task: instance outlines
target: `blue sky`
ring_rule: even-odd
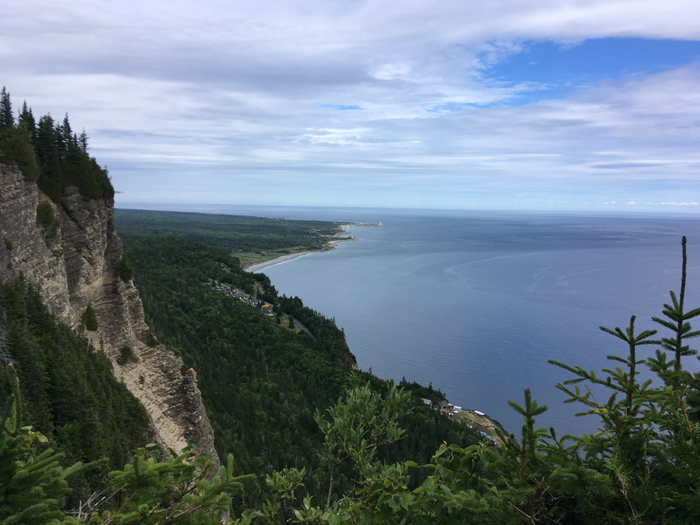
[[[73,128],[85,128],[91,139],[91,153],[109,168],[121,202],[144,202],[445,208],[699,213],[700,204],[700,3],[695,0],[558,0],[481,2],[408,0],[401,3],[350,0],[228,1],[95,1],[0,0],[0,60],[3,65],[0,81],[11,93],[16,109],[25,98],[37,114],[70,115]]]
[[[513,103],[523,104],[556,97],[564,97],[575,90],[585,89],[604,80],[618,80],[629,75],[648,75],[673,70],[700,61],[700,41],[666,40],[615,37],[611,38],[599,38],[572,43],[551,41],[523,42],[521,50],[485,70],[484,75],[496,82],[514,84],[528,82],[540,84],[542,89],[520,94]]]

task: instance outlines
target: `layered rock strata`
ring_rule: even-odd
[[[203,406],[194,370],[181,374],[182,360],[166,347],[156,342],[144,320],[143,308],[138,292],[132,283],[114,276],[114,271],[121,258],[122,244],[115,230],[113,199],[87,199],[80,194],[77,188],[65,188],[61,204],[55,204],[32,182],[26,182],[18,168],[0,164],[0,237],[0,282],[6,282],[16,278],[22,271],[26,279],[40,285],[45,304],[58,316],[77,329],[89,303],[97,316],[98,330],[85,332],[95,347],[102,350],[112,361],[115,374],[143,404],[148,413],[155,439],[162,445],[178,452],[191,440],[197,441],[200,450],[216,455],[213,440],[213,432]],[[48,203],[59,222],[43,226],[37,222],[37,208],[40,203]]]

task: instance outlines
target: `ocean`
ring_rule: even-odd
[[[281,294],[301,297],[304,304],[336,320],[361,368],[387,379],[415,381],[441,389],[453,404],[485,412],[519,436],[522,418],[507,404],[510,399],[522,405],[524,388],[530,388],[536,400],[550,409],[537,419],[538,426],[555,426],[558,434],[594,432],[598,422],[594,416],[574,417],[583,406],[562,403],[565,397],[554,385],[571,377],[568,372],[546,362],[551,359],[597,371],[616,364],[605,359],[609,354],[628,355],[625,343],[599,330],[599,326],[626,328],[632,315],[637,315],[636,331],[659,328],[650,318],[661,315],[662,305],[670,301],[669,290],[679,291],[681,270],[681,236],[688,236],[687,309],[700,307],[700,218],[687,215],[594,215],[490,212],[239,206],[173,206],[176,210],[306,219],[383,223],[383,227],[352,227],[349,233],[360,241],[340,243],[334,251],[307,255],[263,269]],[[698,372],[700,363],[694,356],[684,359],[685,368]],[[654,354],[654,346],[639,348],[638,357]],[[600,402],[607,394],[594,390]]]
[[[548,358],[594,370],[615,365],[605,357],[611,354],[628,355],[626,344],[598,329],[602,326],[626,328],[632,315],[637,315],[637,332],[658,327],[650,318],[661,314],[662,304],[670,301],[669,290],[680,290],[682,234],[688,236],[688,281],[686,300],[688,308],[700,307],[700,219],[675,216],[588,216],[555,214],[326,209],[288,209],[275,216],[383,223],[383,227],[352,227],[349,233],[360,241],[342,243],[332,252],[311,254],[262,269],[281,294],[301,297],[306,305],[332,318],[343,331],[360,367],[384,378],[405,379],[439,387],[453,404],[485,412],[519,435],[523,420],[508,404],[508,399],[522,404],[524,388],[530,388],[535,398],[550,409],[538,419],[538,425],[556,427],[558,434],[595,432],[596,417],[575,418],[582,406],[562,403],[565,397],[554,385],[570,377],[566,371],[547,363]],[[696,358],[685,358],[686,369],[700,370]],[[651,355],[655,347],[645,346],[639,352]]]

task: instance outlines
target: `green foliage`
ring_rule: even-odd
[[[22,121],[17,125],[0,133],[0,161],[9,164],[17,164],[22,172],[26,181],[32,181],[37,179],[41,175],[41,171],[37,161],[35,151],[32,143],[31,134],[26,123]]]
[[[87,305],[86,311],[82,314],[81,318],[81,322],[85,327],[89,331],[96,331],[98,328],[98,323],[95,311],[91,303]]]
[[[112,471],[109,476],[114,498],[120,502],[117,507],[93,514],[90,523],[123,525],[137,523],[146,525],[153,524],[188,523],[200,525],[222,523],[225,514],[230,511],[231,495],[243,493],[244,482],[250,479],[250,475],[233,477],[233,457],[229,456],[227,466],[217,469],[210,456],[205,454],[196,455],[193,450],[195,443],[191,442],[178,456],[171,455],[161,461],[158,451],[150,444],[144,449],[139,449],[122,471]]]
[[[76,186],[85,198],[113,198],[114,192],[107,170],[101,168],[87,152],[87,137],[84,133],[79,137],[72,131],[67,115],[60,124],[47,115],[40,118],[37,124],[30,108],[24,103],[17,124],[11,114],[11,104],[9,95],[4,89],[0,98],[0,162],[18,165],[27,181],[35,180],[44,193],[56,203],[60,203],[63,189],[69,186]]]
[[[12,111],[10,97],[4,86],[0,94],[0,163],[11,164],[15,162],[12,154],[11,141],[11,136],[14,125],[14,117]]]
[[[344,401],[339,401],[327,410],[328,418],[317,408],[315,419],[325,437],[321,453],[322,459],[329,464],[330,479],[326,506],[330,505],[332,496],[335,470],[348,459],[353,465],[355,485],[362,479],[371,478],[378,471],[379,463],[374,461],[378,447],[398,441],[406,432],[398,426],[398,419],[410,411],[409,404],[410,394],[396,388],[391,380],[388,385],[388,391],[384,399],[375,394],[371,389],[369,382],[362,385],[359,375],[353,375]]]
[[[23,174],[26,181],[33,181],[38,179],[41,175],[41,169],[38,163],[35,150],[32,143],[31,132],[26,122],[20,122],[14,132],[13,140],[11,146],[14,151],[14,158]]]
[[[669,329],[672,333],[671,337],[662,338],[661,343],[662,348],[672,353],[675,359],[674,366],[674,370],[678,372],[681,368],[681,358],[684,357],[697,354],[697,350],[693,350],[687,345],[683,344],[685,340],[700,336],[700,331],[691,331],[690,325],[687,321],[700,315],[700,307],[689,312],[684,311],[687,260],[686,247],[686,238],[682,237],[682,277],[680,294],[677,299],[675,292],[671,291],[672,307],[668,304],[664,304],[663,314],[666,319],[655,317],[652,319],[660,325]]]
[[[351,367],[356,364],[355,358],[350,352],[349,348],[345,340],[345,335],[343,331],[337,327],[334,320],[326,318],[323,314],[312,309],[304,306],[302,300],[298,297],[289,298],[283,296],[277,299],[276,304],[278,310],[290,314],[289,321],[289,328],[293,329],[295,325],[295,319],[299,320],[304,326],[310,330],[314,337],[323,339],[330,344],[329,352],[337,361],[341,366]]]
[[[8,249],[6,250],[11,250],[13,249],[13,245],[11,241],[7,237],[3,237],[3,239],[5,246]]]
[[[0,93],[0,132],[10,129],[14,126],[14,118],[11,104],[10,95],[7,91],[5,87],[3,87]]]
[[[39,225],[45,228],[47,228],[52,225],[55,218],[52,206],[49,202],[44,201],[38,204],[36,211],[36,220]]]
[[[60,465],[63,455],[50,448],[40,451],[39,443],[47,443],[46,437],[29,427],[17,428],[17,421],[21,418],[18,400],[20,396],[18,383],[14,369],[9,366],[9,379],[13,390],[0,415],[0,523],[24,525],[58,524],[75,525],[88,523],[99,524],[167,524],[172,523],[219,524],[230,511],[231,495],[243,492],[243,484],[251,475],[233,477],[233,457],[229,456],[227,466],[217,469],[210,455],[195,455],[193,442],[178,455],[171,455],[162,460],[152,444],[138,450],[122,470],[115,470],[109,473],[109,486],[102,491],[93,492],[87,499],[79,501],[75,511],[65,508],[66,496],[73,492],[68,480],[106,463],[107,459],[84,465],[78,462],[66,469]]]
[[[304,332],[290,331],[254,308],[213,289],[208,283],[216,281],[240,289],[257,282],[267,291],[268,281],[255,281],[257,276],[242,271],[224,249],[181,240],[123,237],[124,246],[137,271],[134,282],[140,293],[149,325],[157,330],[158,340],[180,352],[186,367],[196,368],[204,403],[215,431],[215,445],[221,458],[233,452],[237,470],[257,475],[259,486],[250,488],[245,497],[246,507],[264,502],[265,476],[292,465],[306,469],[308,476],[305,486],[309,494],[319,495],[327,491],[329,474],[327,467],[318,455],[324,440],[314,419],[314,411],[332,406],[343,393],[354,359],[347,346],[343,333],[333,322],[305,307],[298,298],[293,299],[295,315],[314,333],[314,340]],[[414,411],[404,417],[402,423],[407,431],[403,439],[393,446],[378,451],[378,457],[388,461],[412,458],[428,461],[439,444],[450,436],[463,445],[478,441],[471,430],[422,405],[420,397],[410,396]],[[352,471],[343,467],[337,473],[334,485],[341,491],[352,483]],[[387,388],[382,380],[362,372],[362,377],[371,382],[374,389],[382,391]],[[243,507],[243,500],[234,498],[235,508]]]
[[[314,505],[310,497],[304,497],[301,503],[294,504],[298,497],[298,487],[304,482],[305,470],[288,469],[268,475],[267,482],[274,497],[259,510],[246,512],[236,523],[278,522],[285,521],[296,523],[389,523],[394,524],[417,523],[464,523],[474,515],[465,503],[468,496],[480,495],[473,488],[478,488],[480,455],[489,447],[485,445],[473,445],[465,449],[452,445],[442,445],[432,457],[430,464],[420,466],[413,461],[404,461],[391,464],[374,458],[379,447],[392,447],[407,435],[398,423],[402,415],[409,411],[409,393],[389,383],[383,397],[355,376],[347,390],[345,396],[323,414],[318,411],[317,419],[324,436],[323,456],[332,472],[347,461],[353,478],[352,485],[335,499],[329,491],[324,505]],[[425,481],[415,489],[411,489],[411,469],[426,472]]]
[[[116,209],[115,220],[120,235],[143,237],[165,237],[189,240],[223,248],[233,256],[240,252],[253,253],[263,252],[279,256],[290,253],[298,249],[311,250],[321,249],[329,237],[341,231],[338,222],[293,220],[240,216]]]
[[[51,225],[51,229],[47,236],[48,239],[52,239],[56,237],[58,232],[58,228],[60,225],[60,220],[56,218],[52,223]]]
[[[116,361],[119,365],[123,366],[131,362],[138,362],[139,358],[135,355],[132,349],[128,346],[125,346],[120,349],[120,353],[119,357],[117,357]]]
[[[24,125],[29,133],[29,139],[32,144],[36,141],[36,121],[31,110],[28,106],[25,100],[20,113],[19,120],[19,125]]]
[[[68,464],[94,461],[108,456],[110,466],[124,465],[132,450],[145,443],[148,436],[148,419],[144,408],[122,383],[114,378],[111,364],[105,355],[94,350],[87,340],[56,319],[42,303],[40,294],[36,288],[20,278],[13,283],[0,285],[0,341],[3,350],[15,364],[20,382],[21,415],[19,426],[30,425],[47,437],[56,451],[64,455]],[[105,467],[81,472],[73,477],[72,484],[85,490],[91,485],[96,489],[100,487],[104,472]],[[0,403],[13,394],[12,371],[0,364]],[[69,497],[68,503],[82,496],[79,490]]]
[[[4,524],[43,524],[74,523],[71,519],[66,517],[59,509],[60,502],[72,491],[68,481],[89,469],[96,467],[105,461],[96,462],[88,465],[77,463],[66,469],[59,464],[64,455],[55,452],[51,447],[41,451],[37,443],[46,443],[48,439],[40,433],[32,430],[31,426],[19,427],[22,417],[19,382],[13,366],[9,365],[7,371],[7,381],[10,385],[11,391],[0,414],[0,522]]]
[[[114,276],[119,277],[122,281],[127,282],[131,281],[133,277],[134,271],[132,267],[128,265],[127,257],[124,251],[121,256],[120,261],[114,271]]]
[[[53,208],[49,202],[43,201],[37,207],[37,224],[48,230],[46,235],[48,239],[52,239],[57,236],[58,228],[60,225],[60,220],[54,216]]]
[[[222,458],[233,452],[238,470],[256,474],[262,482],[266,474],[290,464],[308,465],[315,474],[314,466],[320,466],[316,454],[321,439],[312,415],[317,406],[328,406],[340,394],[349,374],[329,353],[330,343],[322,341],[315,343],[305,334],[296,334],[278,327],[274,321],[252,307],[204,285],[214,279],[239,289],[254,281],[252,275],[242,272],[224,250],[186,241],[166,239],[138,239],[123,237],[125,248],[138,271],[134,280],[142,298],[148,322],[158,330],[158,340],[180,351],[186,366],[197,370],[203,398],[215,431],[217,451]],[[256,496],[252,493],[246,497],[248,505]]]

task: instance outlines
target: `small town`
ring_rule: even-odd
[[[239,290],[232,288],[230,285],[214,280],[203,284],[206,286],[210,286],[219,292],[231,297],[239,299],[242,302],[260,310],[264,314],[269,317],[275,317],[272,305],[264,301],[262,301],[254,297]]]

